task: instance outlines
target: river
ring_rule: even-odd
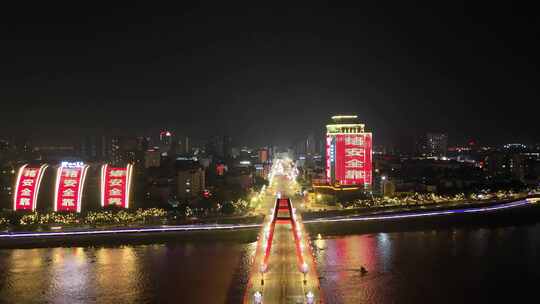
[[[536,289],[540,282],[540,224],[499,228],[466,228],[424,231],[332,236],[313,236],[313,247],[326,303],[481,303],[508,299],[513,302],[523,302],[529,296],[536,296]],[[0,303],[240,303],[247,278],[250,260],[256,243],[196,241],[190,242],[124,246],[23,249],[0,250]],[[369,271],[363,276],[359,270],[362,265]]]
[[[540,282],[540,224],[530,226],[495,228],[455,229],[412,232],[382,233],[321,238],[314,241],[316,257],[322,286],[326,299],[326,303],[482,303],[507,300],[514,303],[525,302],[526,298],[536,297],[536,289]],[[359,270],[363,265],[369,272],[363,276]]]
[[[100,247],[50,248],[0,250],[0,303],[7,303],[197,303],[238,303],[241,299],[247,276],[250,258],[255,244],[245,244],[234,242],[190,242],[147,245]]]

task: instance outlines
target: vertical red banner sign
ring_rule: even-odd
[[[66,211],[79,212],[81,211],[84,186],[88,166],[80,163],[64,163],[57,170],[54,206],[54,211]]]
[[[364,184],[367,186],[372,186],[372,134],[370,133],[365,133],[364,136],[365,162],[364,160],[364,176],[365,174],[364,180]]]
[[[33,166],[26,164],[19,168],[15,186],[14,197],[14,204],[13,208],[15,211],[22,210],[34,211],[36,209],[39,190],[42,178],[47,167],[47,165]]]
[[[106,207],[110,205],[115,205],[124,208],[129,208],[129,199],[131,184],[131,180],[133,167],[130,163],[125,167],[112,167],[108,165],[103,165],[101,171],[101,203],[102,207]]]
[[[335,135],[335,179],[342,185],[371,185],[371,177],[372,161],[371,156],[372,150],[371,133],[364,133],[362,134],[341,134]]]

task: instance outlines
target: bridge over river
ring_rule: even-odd
[[[318,275],[309,243],[309,238],[302,224],[301,218],[291,200],[292,192],[290,185],[291,181],[285,176],[276,176],[274,186],[277,193],[277,198],[270,200],[265,205],[269,214],[266,218],[258,239],[257,247],[243,303],[322,303]]]

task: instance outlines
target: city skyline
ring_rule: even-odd
[[[0,303],[318,303],[458,303],[511,302],[534,295],[540,274],[540,167],[538,31],[540,16],[533,7],[520,3],[400,2],[360,1],[353,3],[323,1],[297,2],[178,1],[173,4],[135,0],[128,3],[65,2],[3,2],[0,32],[0,293]]]
[[[314,141],[310,144],[317,154],[323,153],[324,139],[324,129],[299,135],[287,140],[276,141],[261,139],[251,141],[241,137],[232,137],[225,133],[205,135],[198,135],[188,134],[184,130],[157,128],[137,133],[131,129],[123,130],[116,128],[114,133],[96,129],[92,131],[86,129],[79,133],[71,134],[50,132],[32,133],[27,133],[19,135],[0,133],[0,141],[4,141],[12,147],[17,147],[21,149],[53,149],[82,151],[88,140],[92,141],[116,138],[131,142],[143,139],[149,140],[148,144],[159,147],[159,133],[163,130],[170,130],[174,135],[175,142],[181,146],[186,138],[190,141],[189,146],[193,148],[203,149],[210,143],[226,138],[233,139],[233,148],[247,147],[251,148],[276,147],[281,149],[306,150],[307,141]],[[410,133],[391,141],[377,139],[374,143],[374,148],[381,149],[407,154],[415,154],[420,149],[428,149],[425,145],[426,137],[432,134],[440,134],[446,136],[444,152],[447,148],[453,150],[468,147],[475,149],[485,148],[494,149],[500,149],[510,145],[519,145],[529,149],[537,149],[540,145],[540,141],[528,140],[514,140],[491,142],[486,141],[474,136],[459,138],[452,137],[450,132],[443,131],[437,132],[420,132]],[[365,127],[369,131],[374,131],[369,127]],[[184,153],[183,150],[177,153]]]

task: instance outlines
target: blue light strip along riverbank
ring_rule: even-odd
[[[149,227],[147,228],[133,228],[97,230],[72,231],[58,232],[40,232],[36,233],[28,232],[15,232],[0,234],[0,239],[28,238],[33,237],[67,236],[97,235],[131,233],[150,233],[169,232],[192,231],[224,230],[230,230],[254,228],[260,228],[261,224],[232,224],[228,225],[196,225],[174,226]]]
[[[192,225],[170,226],[165,226],[141,228],[124,228],[97,230],[64,231],[46,232],[12,232],[0,234],[0,240],[5,239],[16,239],[21,238],[44,237],[77,236],[92,235],[136,234],[143,233],[153,233],[168,232],[226,230],[235,230],[257,228],[263,227],[261,224],[235,224],[219,225],[215,224],[213,225]],[[322,218],[302,221],[306,224],[313,223],[344,222],[365,221],[388,220],[396,219],[417,218],[434,216],[489,212],[506,209],[521,207],[532,204],[526,200],[514,201],[494,206],[436,211],[422,212],[415,212],[397,213],[389,215],[357,216]]]
[[[352,216],[336,218],[322,218],[303,221],[305,224],[327,222],[343,222],[364,221],[385,220],[400,219],[424,217],[447,215],[451,215],[469,213],[477,213],[488,212],[505,209],[520,207],[531,204],[526,200],[512,202],[488,207],[482,207],[462,209],[444,210],[440,211],[418,212],[413,211],[405,213],[399,213],[388,215],[360,216]]]

